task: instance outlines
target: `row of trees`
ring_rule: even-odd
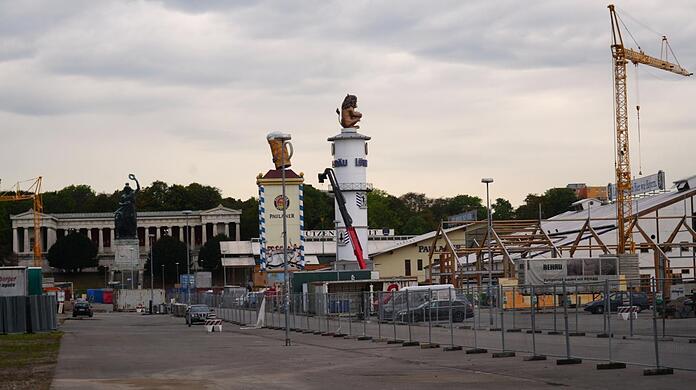
[[[453,197],[431,198],[421,193],[410,192],[398,197],[377,189],[368,194],[368,225],[375,228],[394,228],[397,234],[422,234],[436,229],[441,221],[459,213],[475,211],[478,220],[485,220],[487,212],[485,202],[479,197],[467,195],[458,195]],[[541,211],[541,218],[547,218],[568,210],[573,202],[577,200],[574,190],[565,188],[552,188],[540,195],[536,194],[528,194],[523,204],[516,208],[505,198],[497,198],[491,205],[494,220],[525,219],[538,219]],[[333,199],[326,193],[305,185],[305,221],[308,229],[333,229],[334,211]]]
[[[51,267],[68,272],[80,272],[84,269],[98,267],[97,254],[97,248],[91,240],[84,234],[73,231],[63,237],[59,238],[55,244],[49,249],[47,258]],[[161,276],[163,264],[167,278],[172,277],[179,266],[182,272],[186,270],[186,246],[184,242],[170,236],[165,235],[155,242],[152,248],[152,252],[147,254],[147,259],[144,270],[149,274],[151,267],[151,254],[155,259],[154,275]],[[220,260],[221,256],[219,242],[229,238],[224,235],[217,235],[203,245],[200,249],[198,260],[199,267],[208,271],[217,271],[221,269]],[[193,267],[193,261],[189,266]]]
[[[369,225],[376,228],[394,228],[397,234],[420,234],[436,229],[440,221],[459,213],[475,210],[478,219],[486,219],[486,204],[479,196],[459,195],[453,197],[429,198],[425,194],[412,192],[397,197],[377,189],[367,195],[369,211],[368,218]],[[258,236],[258,199],[254,197],[245,200],[222,196],[219,188],[193,183],[186,186],[177,184],[170,185],[161,181],[155,181],[149,186],[143,188],[137,198],[137,208],[141,211],[201,210],[213,208],[220,204],[224,206],[242,211],[240,227],[242,241]],[[119,190],[109,193],[96,193],[89,185],[71,185],[60,190],[43,193],[45,213],[94,212],[113,212],[118,208]],[[537,219],[541,208],[541,216],[546,218],[567,210],[576,199],[574,190],[564,188],[551,188],[541,195],[529,194],[522,205],[516,208],[505,198],[496,198],[492,205],[494,219]],[[334,225],[334,202],[330,195],[307,184],[304,193],[305,225],[307,229],[332,229]],[[18,202],[0,203],[0,264],[13,262],[12,235],[9,215],[23,212],[31,208],[31,202]],[[204,260],[208,249],[204,247]]]

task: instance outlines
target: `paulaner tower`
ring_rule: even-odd
[[[333,160],[332,164],[338,184],[345,198],[347,211],[352,218],[354,226],[364,252],[365,261],[368,261],[368,226],[367,193],[372,190],[372,185],[366,182],[368,145],[367,141],[371,139],[370,137],[359,133],[357,123],[363,115],[355,110],[357,106],[357,98],[353,95],[347,95],[343,103],[340,122],[343,128],[339,134],[329,138]],[[357,262],[350,239],[346,233],[345,225],[337,204],[335,204],[335,218],[337,222],[336,235],[338,241],[337,250],[337,262]],[[354,268],[350,264],[347,268]]]

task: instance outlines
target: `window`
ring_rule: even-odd
[[[588,276],[592,276],[599,275],[600,273],[600,265],[598,259],[594,258],[595,259],[583,259],[583,275]]]
[[[582,259],[569,259],[567,262],[567,275],[570,276],[582,276]]]
[[[601,270],[601,275],[617,275],[617,270],[616,259],[610,258],[600,258]]]
[[[422,259],[418,259],[417,262],[417,269],[418,271],[422,271],[423,269],[423,261]]]
[[[405,269],[405,276],[411,276],[411,261],[408,259],[406,259],[404,263]]]

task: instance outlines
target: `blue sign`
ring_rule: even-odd
[[[368,166],[368,162],[367,159],[359,158],[355,158],[355,166],[358,167],[366,167]]]
[[[188,289],[193,289],[195,285],[195,275],[191,274],[184,274],[180,275],[180,283],[184,288],[188,285]]]
[[[337,159],[332,162],[332,167],[345,167],[349,164],[348,163],[347,159]]]

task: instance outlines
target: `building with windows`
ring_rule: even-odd
[[[196,210],[187,215],[182,211],[141,211],[137,213],[138,235],[141,263],[145,259],[150,249],[151,243],[147,236],[154,235],[157,240],[163,235],[169,235],[184,241],[186,236],[185,231],[189,227],[190,246],[193,250],[194,256],[197,256],[198,248],[215,235],[224,234],[234,240],[240,240],[240,223],[241,211],[232,209],[220,205],[210,210]],[[41,246],[44,259],[44,268],[49,269],[45,257],[49,249],[58,239],[72,231],[80,232],[90,238],[98,250],[99,265],[111,268],[114,258],[114,213],[43,213],[41,220]],[[19,256],[19,265],[31,266],[33,257],[34,229],[34,212],[30,210],[10,217],[13,231],[13,251]]]
[[[437,230],[396,242],[391,245],[381,248],[378,253],[371,254],[374,266],[373,270],[379,272],[380,277],[384,278],[403,277],[407,277],[416,276],[419,283],[425,283],[429,277],[428,269],[430,265],[429,262],[429,255]],[[456,248],[465,246],[465,225],[445,229],[449,239]],[[437,262],[437,257],[432,260]],[[441,240],[439,246],[443,245]],[[440,252],[444,248],[439,248]]]

